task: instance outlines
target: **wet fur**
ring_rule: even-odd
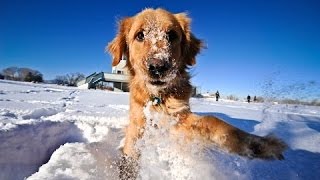
[[[207,144],[212,143],[230,152],[251,158],[272,159],[283,159],[282,153],[287,148],[286,144],[276,137],[272,136],[261,137],[247,133],[213,116],[199,116],[192,113],[189,107],[189,100],[192,90],[188,68],[196,63],[196,56],[203,47],[203,42],[197,38],[191,33],[190,26],[190,20],[185,13],[173,14],[162,9],[146,9],[132,17],[125,18],[119,22],[119,28],[117,36],[109,44],[107,48],[113,58],[113,66],[117,65],[124,54],[127,58],[127,65],[130,75],[130,123],[126,130],[126,138],[123,153],[131,159],[138,159],[139,153],[135,146],[135,142],[142,137],[145,124],[145,117],[143,111],[144,107],[152,95],[161,96],[162,102],[160,105],[152,107],[152,111],[159,112],[163,112],[179,119],[177,125],[174,127],[175,131],[183,133],[187,139],[198,139]],[[150,79],[147,72],[146,62],[150,56],[152,56],[162,50],[169,54],[173,64],[172,71],[176,74],[162,87],[153,86],[149,82]],[[162,32],[173,30],[177,33],[177,40],[170,42],[164,40],[160,40],[154,44],[146,39],[142,42],[138,42],[136,36],[137,32],[150,27],[155,28]],[[156,46],[156,49],[151,46]]]

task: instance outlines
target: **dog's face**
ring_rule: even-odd
[[[138,79],[149,87],[166,88],[176,80],[180,78],[181,74],[185,72],[186,68],[195,64],[195,57],[199,52],[202,46],[202,42],[193,36],[193,35],[190,31],[190,20],[184,13],[176,14],[172,14],[162,9],[147,9],[133,17],[123,19],[119,25],[119,32],[113,41],[109,44],[108,49],[113,56],[113,66],[117,65],[124,54],[127,58],[127,64],[131,75]]]

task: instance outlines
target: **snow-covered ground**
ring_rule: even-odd
[[[128,114],[129,110],[127,93],[118,93],[96,90],[83,90],[75,88],[52,85],[27,83],[8,81],[0,81],[0,180],[17,180],[25,178],[29,180],[56,179],[118,179],[116,164],[119,160],[119,151],[124,135],[123,129],[128,123]],[[284,154],[286,159],[282,161],[251,160],[224,152],[215,148],[202,150],[195,144],[181,147],[181,143],[173,142],[167,139],[165,131],[151,131],[139,143],[143,145],[141,151],[141,167],[139,175],[139,179],[298,179],[319,179],[320,173],[320,107],[293,105],[280,105],[222,101],[216,102],[212,99],[191,99],[191,105],[193,111],[201,115],[215,115],[236,126],[248,132],[259,135],[266,135],[272,133],[283,139],[290,147]]]

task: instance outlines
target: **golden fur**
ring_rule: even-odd
[[[113,66],[117,65],[124,54],[127,58],[127,66],[130,73],[130,122],[126,131],[125,144],[123,150],[124,154],[135,159],[139,157],[139,153],[135,148],[135,142],[142,136],[145,125],[145,116],[143,112],[143,108],[152,96],[160,97],[161,102],[152,107],[152,111],[158,112],[160,111],[178,119],[178,123],[175,126],[175,130],[184,133],[186,138],[192,139],[197,138],[206,143],[210,143],[215,144],[229,152],[252,158],[273,159],[283,159],[282,152],[286,149],[286,145],[280,140],[271,136],[261,137],[250,134],[230,125],[223,121],[213,116],[199,116],[192,113],[189,107],[189,99],[191,94],[192,88],[190,84],[190,77],[187,71],[188,66],[193,66],[196,62],[195,58],[203,46],[202,41],[198,39],[191,33],[190,26],[190,20],[185,13],[174,14],[162,9],[146,9],[132,17],[124,18],[119,24],[119,30],[117,35],[112,42],[109,43],[108,49],[113,57]],[[153,71],[154,66],[159,69]]]

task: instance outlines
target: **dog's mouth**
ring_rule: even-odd
[[[147,69],[148,83],[153,86],[156,87],[163,88],[171,84],[172,80],[176,78],[177,70],[175,69],[177,69],[171,61],[171,60],[166,59],[162,59],[150,58],[147,62]]]
[[[169,70],[163,74],[159,75],[160,74],[153,75],[149,74],[148,77],[148,83],[153,86],[160,87],[165,87],[173,83],[174,80],[177,76],[177,72],[178,71],[170,69],[172,70]]]
[[[150,83],[151,85],[158,86],[162,86],[166,84],[166,82],[158,80],[151,80]]]

